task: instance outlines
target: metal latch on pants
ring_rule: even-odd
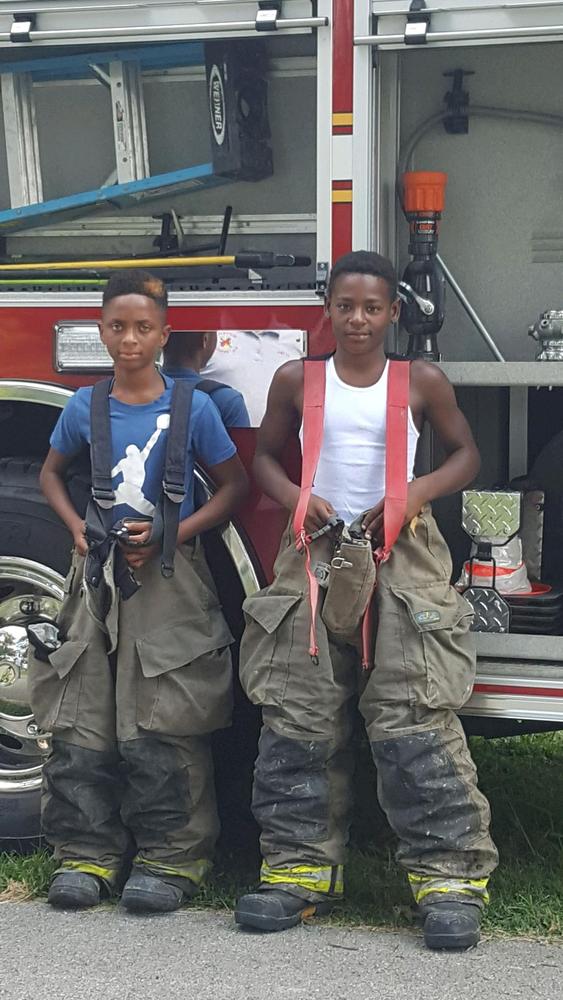
[[[326,589],[328,586],[330,575],[330,563],[319,561],[314,568],[313,574],[317,581],[319,586]]]
[[[330,575],[332,569],[337,570],[348,568],[353,568],[353,564],[340,555],[335,555],[330,562],[319,561],[313,570],[313,574],[317,580],[320,587],[327,588],[329,583]]]
[[[330,567],[334,569],[353,568],[354,564],[348,561],[341,555],[337,555],[331,560]]]

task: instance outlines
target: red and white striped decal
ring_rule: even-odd
[[[333,170],[332,193],[332,261],[352,250],[352,205],[353,191],[352,186],[353,78],[353,63],[354,5],[353,0],[333,0],[333,72],[332,95],[332,148]]]

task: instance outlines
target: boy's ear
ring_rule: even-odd
[[[394,323],[398,321],[400,315],[401,307],[401,298],[397,297],[391,306],[391,321]]]
[[[161,336],[161,346],[164,347],[168,341],[172,328],[170,324],[166,324],[163,328]]]
[[[330,298],[327,296],[325,296],[324,301],[324,310],[325,316],[328,316],[330,307]]]
[[[103,327],[101,321],[97,321],[97,325],[100,337],[100,338],[103,342]]]

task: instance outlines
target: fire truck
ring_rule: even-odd
[[[159,267],[169,285],[173,330],[219,330],[215,375],[243,389],[256,426],[272,372],[287,357],[325,352],[332,347],[322,308],[330,262],[351,249],[376,249],[391,257],[404,277],[405,322],[390,334],[389,351],[412,350],[439,363],[452,381],[483,456],[478,490],[497,498],[518,496],[518,525],[527,538],[528,570],[550,599],[519,609],[518,623],[476,630],[479,675],[464,715],[469,731],[495,735],[563,727],[562,552],[556,545],[559,503],[556,447],[563,409],[563,188],[563,112],[560,81],[562,4],[550,0],[180,0],[0,0],[0,840],[37,836],[41,766],[49,747],[29,710],[26,685],[27,624],[58,613],[70,554],[70,536],[42,498],[37,477],[55,422],[71,393],[109,370],[97,329],[102,284],[111,261]],[[240,637],[242,600],[269,580],[284,514],[254,489],[244,509],[210,544],[210,558],[231,626]],[[422,284],[413,278],[413,216],[409,230],[400,194],[402,176],[410,170],[447,174],[446,204]],[[452,551],[456,576],[469,557],[470,539],[462,527],[459,496],[437,502],[435,512]],[[441,460],[431,434],[424,434],[417,465],[422,472]],[[255,429],[232,432],[246,466],[251,466]],[[211,495],[214,485],[200,468],[200,488]],[[299,476],[298,452],[287,456],[294,475]]]

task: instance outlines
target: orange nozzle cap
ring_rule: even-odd
[[[444,210],[445,198],[445,191],[448,175],[443,172],[413,171],[402,174],[403,198],[404,213],[433,212],[440,213]]]

